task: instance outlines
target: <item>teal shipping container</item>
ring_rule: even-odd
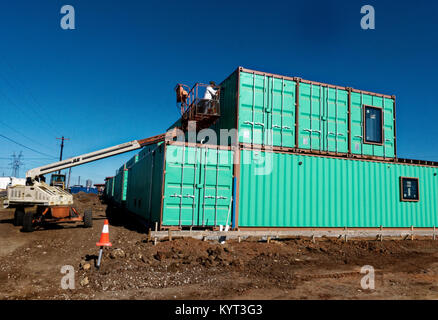
[[[438,225],[438,168],[435,162],[434,166],[396,162],[375,161],[362,159],[352,159],[323,156],[249,150],[241,150],[241,158],[237,213],[236,222],[239,227],[329,227],[388,228],[408,228],[412,226],[419,228],[431,228]]]
[[[120,168],[114,178],[114,186],[113,199],[116,203],[121,204],[123,204],[126,200],[127,189],[128,177],[128,169]]]
[[[129,168],[128,171],[131,178],[128,182],[126,208],[131,212],[138,215],[148,222],[159,222],[161,213],[162,194],[164,153],[164,142],[147,146],[140,151],[138,161]]]
[[[111,177],[107,179],[105,183],[105,194],[107,198],[108,199],[112,199],[114,192],[114,177]]]
[[[161,228],[174,226],[187,227],[214,226],[230,224],[232,216],[233,166],[233,152],[227,148],[219,148],[204,145],[168,144],[161,142],[155,145],[148,146],[139,153],[139,159],[129,170],[129,175],[126,207],[130,211],[138,215],[151,224],[158,223]]]
[[[107,199],[109,198],[110,183],[110,179],[109,177],[105,179],[105,185],[104,194]]]
[[[246,145],[272,146],[287,149],[296,149],[300,151],[312,153],[345,155],[350,154],[354,156],[381,159],[391,159],[396,157],[395,119],[395,97],[307,80],[296,77],[283,76],[246,69],[240,67],[221,83],[221,117],[212,127],[219,134],[220,129],[238,129],[239,143]],[[230,145],[229,141],[217,141],[223,145]]]

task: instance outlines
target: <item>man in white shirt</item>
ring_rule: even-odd
[[[206,90],[204,95],[204,99],[212,100],[215,95],[216,95],[217,91],[213,87],[217,86],[216,85],[214,81],[210,81],[208,87],[207,85]]]
[[[216,85],[214,81],[210,81],[208,87],[207,85],[206,90],[204,96],[203,106],[202,110],[203,109],[202,113],[208,113],[208,109],[212,108],[212,100],[216,98],[217,92],[218,90],[213,88],[217,86]]]

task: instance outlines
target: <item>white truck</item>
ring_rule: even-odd
[[[85,227],[92,227],[92,210],[87,208],[81,216],[73,206],[73,196],[61,187],[57,186],[51,186],[45,183],[44,175],[57,171],[80,165],[127,152],[139,149],[149,144],[156,143],[157,141],[164,140],[165,134],[164,134],[141,140],[136,140],[100,150],[64,160],[29,170],[26,174],[26,184],[8,187],[7,192],[7,200],[4,201],[4,208],[15,208],[14,221],[14,225],[19,226],[23,226],[23,231],[28,232],[32,232],[36,226],[46,223],[77,222],[83,222]],[[31,207],[37,210],[25,210]]]

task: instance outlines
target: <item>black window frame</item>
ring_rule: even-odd
[[[420,200],[420,187],[419,178],[413,177],[400,177],[400,200],[403,202],[419,202]],[[406,180],[413,180],[417,182],[417,195],[416,199],[406,198],[404,196],[404,181]]]
[[[384,143],[384,111],[382,107],[378,107],[369,105],[363,105],[363,143],[366,144],[377,145],[382,146]],[[381,141],[379,142],[371,141],[367,140],[366,133],[366,128],[367,124],[366,117],[366,111],[368,108],[373,109],[379,110],[381,114],[380,120],[381,136]]]

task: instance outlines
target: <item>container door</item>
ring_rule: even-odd
[[[214,226],[231,222],[232,178],[233,160],[231,151],[206,148],[168,146],[166,154],[166,164],[163,221],[163,225],[182,226]]]
[[[324,149],[322,136],[323,134],[323,121],[325,120],[324,113],[324,100],[323,96],[324,92],[322,87],[318,85],[304,83],[300,83],[299,117],[299,148],[303,149],[307,149],[315,151],[323,151]]]
[[[185,226],[190,226],[195,224],[197,220],[197,215],[199,199],[199,171],[200,157],[198,148],[190,147],[167,146],[166,157],[165,186],[164,195],[163,218],[162,225]]]
[[[271,131],[272,137],[272,144],[276,146],[293,148],[295,145],[295,110],[296,100],[295,96],[296,88],[296,82],[278,78],[271,77],[269,90],[270,90],[269,100],[270,108],[266,111],[270,113],[271,117],[268,126]]]
[[[199,190],[200,192],[199,196],[198,217],[197,226],[213,226],[231,224],[232,194],[232,187],[233,179],[232,175],[233,163],[233,152],[226,150],[220,150],[208,148],[200,148],[201,158]]]
[[[348,92],[340,89],[308,83],[300,83],[299,117],[299,148],[313,151],[317,151],[339,153],[348,153]]]
[[[324,91],[325,103],[323,121],[325,141],[324,142],[324,151],[339,153],[348,153],[348,91],[335,88],[330,88],[326,87]]]
[[[267,101],[267,90],[266,85],[267,81],[265,76],[248,73],[240,73],[239,112],[239,140],[244,143],[261,145],[264,144],[265,120],[265,109]]]
[[[295,147],[294,135],[295,125],[295,100],[296,84],[294,81],[263,75],[241,72],[240,77],[239,108],[239,127],[240,141],[248,144],[281,146],[286,147]]]

